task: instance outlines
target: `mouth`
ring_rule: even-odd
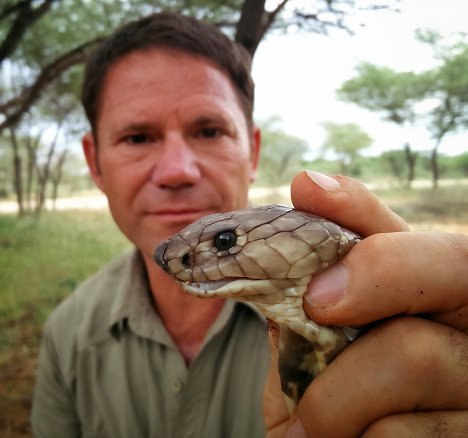
[[[149,212],[148,214],[157,218],[162,221],[166,222],[175,223],[191,223],[200,218],[211,213],[211,210],[187,209],[161,209],[153,212]]]
[[[180,286],[187,292],[201,298],[210,298],[215,297],[234,298],[238,299],[244,297],[268,293],[271,288],[271,284],[269,280],[255,280],[243,278],[226,278],[218,281],[202,282],[179,281]]]

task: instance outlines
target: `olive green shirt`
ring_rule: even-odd
[[[52,313],[45,327],[32,412],[32,423],[35,436],[41,438],[95,437],[206,438],[236,438],[263,437],[265,433],[261,407],[261,399],[269,361],[266,324],[264,318],[247,305],[228,300],[207,335],[200,353],[188,367],[161,321],[151,300],[143,262],[136,250],[114,261],[83,284]]]

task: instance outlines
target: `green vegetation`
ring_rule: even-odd
[[[379,183],[386,182],[399,187],[407,186],[405,173],[406,159],[404,150],[393,150],[376,157],[362,156],[355,157],[345,174],[358,178],[366,182]],[[439,155],[439,165],[440,179],[459,179],[468,177],[468,152],[455,156]],[[415,162],[413,172],[413,180],[417,186],[417,180],[429,180],[431,176],[431,154],[429,150],[425,152],[420,152]],[[312,161],[307,161],[297,164],[297,171],[303,168],[308,168],[325,173],[340,173],[341,169],[340,162],[336,160],[317,159]]]
[[[434,58],[440,63],[437,67],[420,73],[408,72],[397,72],[385,66],[379,66],[366,62],[359,63],[356,68],[356,75],[342,84],[337,93],[341,99],[382,115],[383,119],[396,124],[401,127],[414,125],[418,122],[424,121],[433,141],[430,162],[433,186],[436,189],[440,177],[439,150],[443,140],[449,133],[462,132],[468,125],[468,79],[465,73],[468,67],[468,34],[458,34],[455,42],[446,40],[441,34],[427,29],[416,32],[416,39],[430,45]],[[407,168],[407,186],[409,187],[414,177],[414,167],[417,157],[408,141],[404,145]],[[427,108],[423,112],[417,111],[418,107]]]
[[[40,329],[51,310],[76,287],[76,285],[129,245],[124,238],[117,230],[108,213],[102,212],[69,212],[46,214],[38,220],[31,217],[19,218],[12,216],[0,216],[0,276],[1,280],[0,293],[0,367],[9,357],[9,350],[16,347],[23,334],[23,322],[36,334],[36,339],[29,339],[32,344],[37,343]]]
[[[306,142],[300,138],[288,134],[281,129],[281,121],[279,117],[272,117],[264,121],[259,122],[259,126],[261,130],[261,143],[259,168],[256,180],[258,186],[271,187],[275,187],[286,184],[291,180],[301,167],[302,156],[307,152],[308,147]]]
[[[460,231],[468,234],[468,185],[451,185],[444,187],[442,186],[435,190],[431,187],[426,187],[413,190],[405,190],[400,188],[386,189],[377,189],[373,191],[380,198],[394,211],[404,218],[411,226],[413,230],[425,230]]]
[[[0,216],[0,276],[1,280],[0,297],[0,322],[18,318],[30,308],[51,307],[75,288],[77,284],[108,260],[129,245],[119,232],[107,212],[70,212],[52,213],[46,214],[38,220],[28,217],[19,219],[13,216]],[[36,315],[39,323],[43,320],[41,311]]]
[[[16,437],[31,436],[29,425],[29,416],[38,351],[42,327],[51,310],[74,289],[76,285],[102,266],[106,262],[130,245],[117,229],[107,212],[101,211],[70,211],[66,212],[45,213],[40,219],[30,217],[0,216],[0,435]]]
[[[326,136],[322,146],[324,153],[328,150],[333,152],[339,159],[341,173],[347,174],[350,168],[362,150],[368,147],[372,144],[373,140],[370,136],[357,125],[353,123],[340,124],[329,121],[323,121],[322,126],[326,132]]]

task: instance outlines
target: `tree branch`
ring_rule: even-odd
[[[283,0],[274,10],[267,14],[266,20],[261,29],[259,40],[260,41],[264,36],[270,28],[277,17],[277,16],[284,8],[288,1],[289,0]]]
[[[41,17],[49,10],[55,0],[45,0],[39,7],[35,8],[32,7],[33,0],[24,0],[8,10],[3,11],[1,18],[2,18],[14,12],[19,11],[0,47],[0,65],[16,48],[26,31]]]
[[[5,119],[0,124],[0,132],[7,127],[14,125],[39,97],[44,88],[52,82],[62,73],[73,66],[85,62],[89,51],[104,38],[100,37],[83,44],[62,55],[45,67],[37,77],[33,84],[23,89],[20,95],[11,99],[0,106],[0,113],[5,114]]]

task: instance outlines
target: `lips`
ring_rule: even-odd
[[[156,217],[160,220],[168,222],[179,223],[190,223],[200,218],[201,217],[214,212],[213,210],[203,209],[168,208],[166,209],[159,209],[148,214]]]

